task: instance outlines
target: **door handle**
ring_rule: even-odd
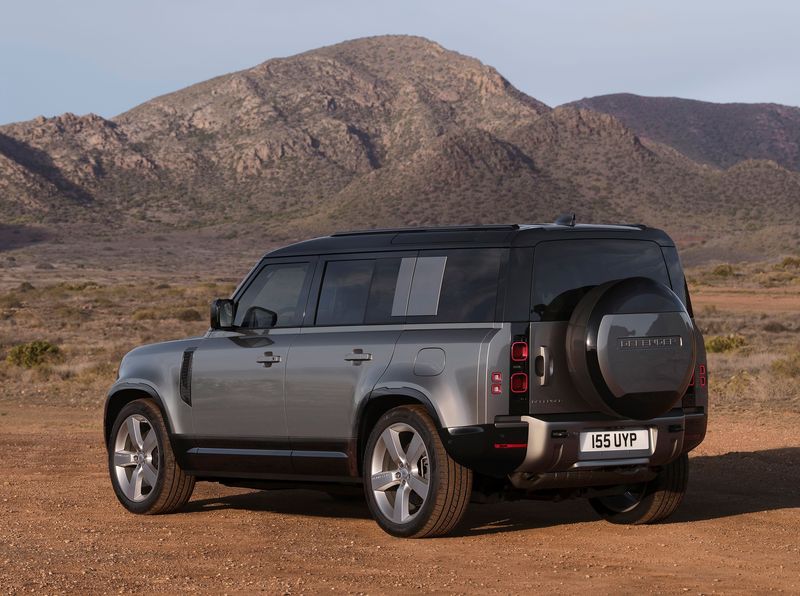
[[[372,360],[372,354],[364,352],[361,348],[356,348],[349,354],[345,358],[346,361],[350,361],[356,364],[364,361],[368,361]]]
[[[272,364],[281,362],[281,356],[275,355],[271,352],[265,352],[263,357],[255,362],[263,364],[264,367],[271,367]]]
[[[538,349],[538,354],[535,359],[535,370],[536,374],[539,378],[539,386],[545,386],[549,383],[553,370],[553,365],[549,350],[547,346],[540,346]]]

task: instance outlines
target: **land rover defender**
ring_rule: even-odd
[[[229,298],[212,302],[210,329],[200,337],[138,347],[125,356],[105,406],[105,434],[112,487],[123,506],[134,513],[167,513],[185,506],[197,480],[254,488],[314,487],[340,497],[362,492],[377,523],[393,536],[420,537],[447,534],[459,523],[470,500],[585,497],[600,516],[614,523],[640,524],[660,521],[676,510],[687,488],[689,452],[703,440],[707,425],[708,379],[703,339],[694,322],[687,286],[674,242],[662,231],[639,225],[578,225],[570,217],[546,225],[488,225],[347,232],[301,242],[267,253]]]

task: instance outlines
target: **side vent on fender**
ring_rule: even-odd
[[[186,348],[183,354],[179,380],[179,390],[180,398],[186,403],[191,406],[191,380],[193,356],[196,349],[196,347]]]

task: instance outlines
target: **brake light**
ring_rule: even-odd
[[[517,362],[523,362],[528,360],[529,354],[528,344],[525,342],[518,341],[512,343],[511,348],[511,357],[512,361]]]
[[[512,393],[525,393],[528,389],[528,374],[519,372],[511,375],[510,382],[510,388]]]
[[[510,449],[527,448],[527,443],[495,443],[494,446],[495,449]]]

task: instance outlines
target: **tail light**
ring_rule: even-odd
[[[525,373],[519,372],[511,375],[510,382],[510,388],[512,393],[522,393],[527,392],[528,388],[528,375]]]
[[[528,324],[524,323],[512,324],[512,332],[510,340],[508,355],[508,387],[507,392],[510,415],[524,415],[530,412],[529,380],[531,355],[530,338]]]
[[[512,342],[511,349],[511,360],[514,362],[524,362],[528,360],[529,354],[529,350],[527,342],[520,341]]]

